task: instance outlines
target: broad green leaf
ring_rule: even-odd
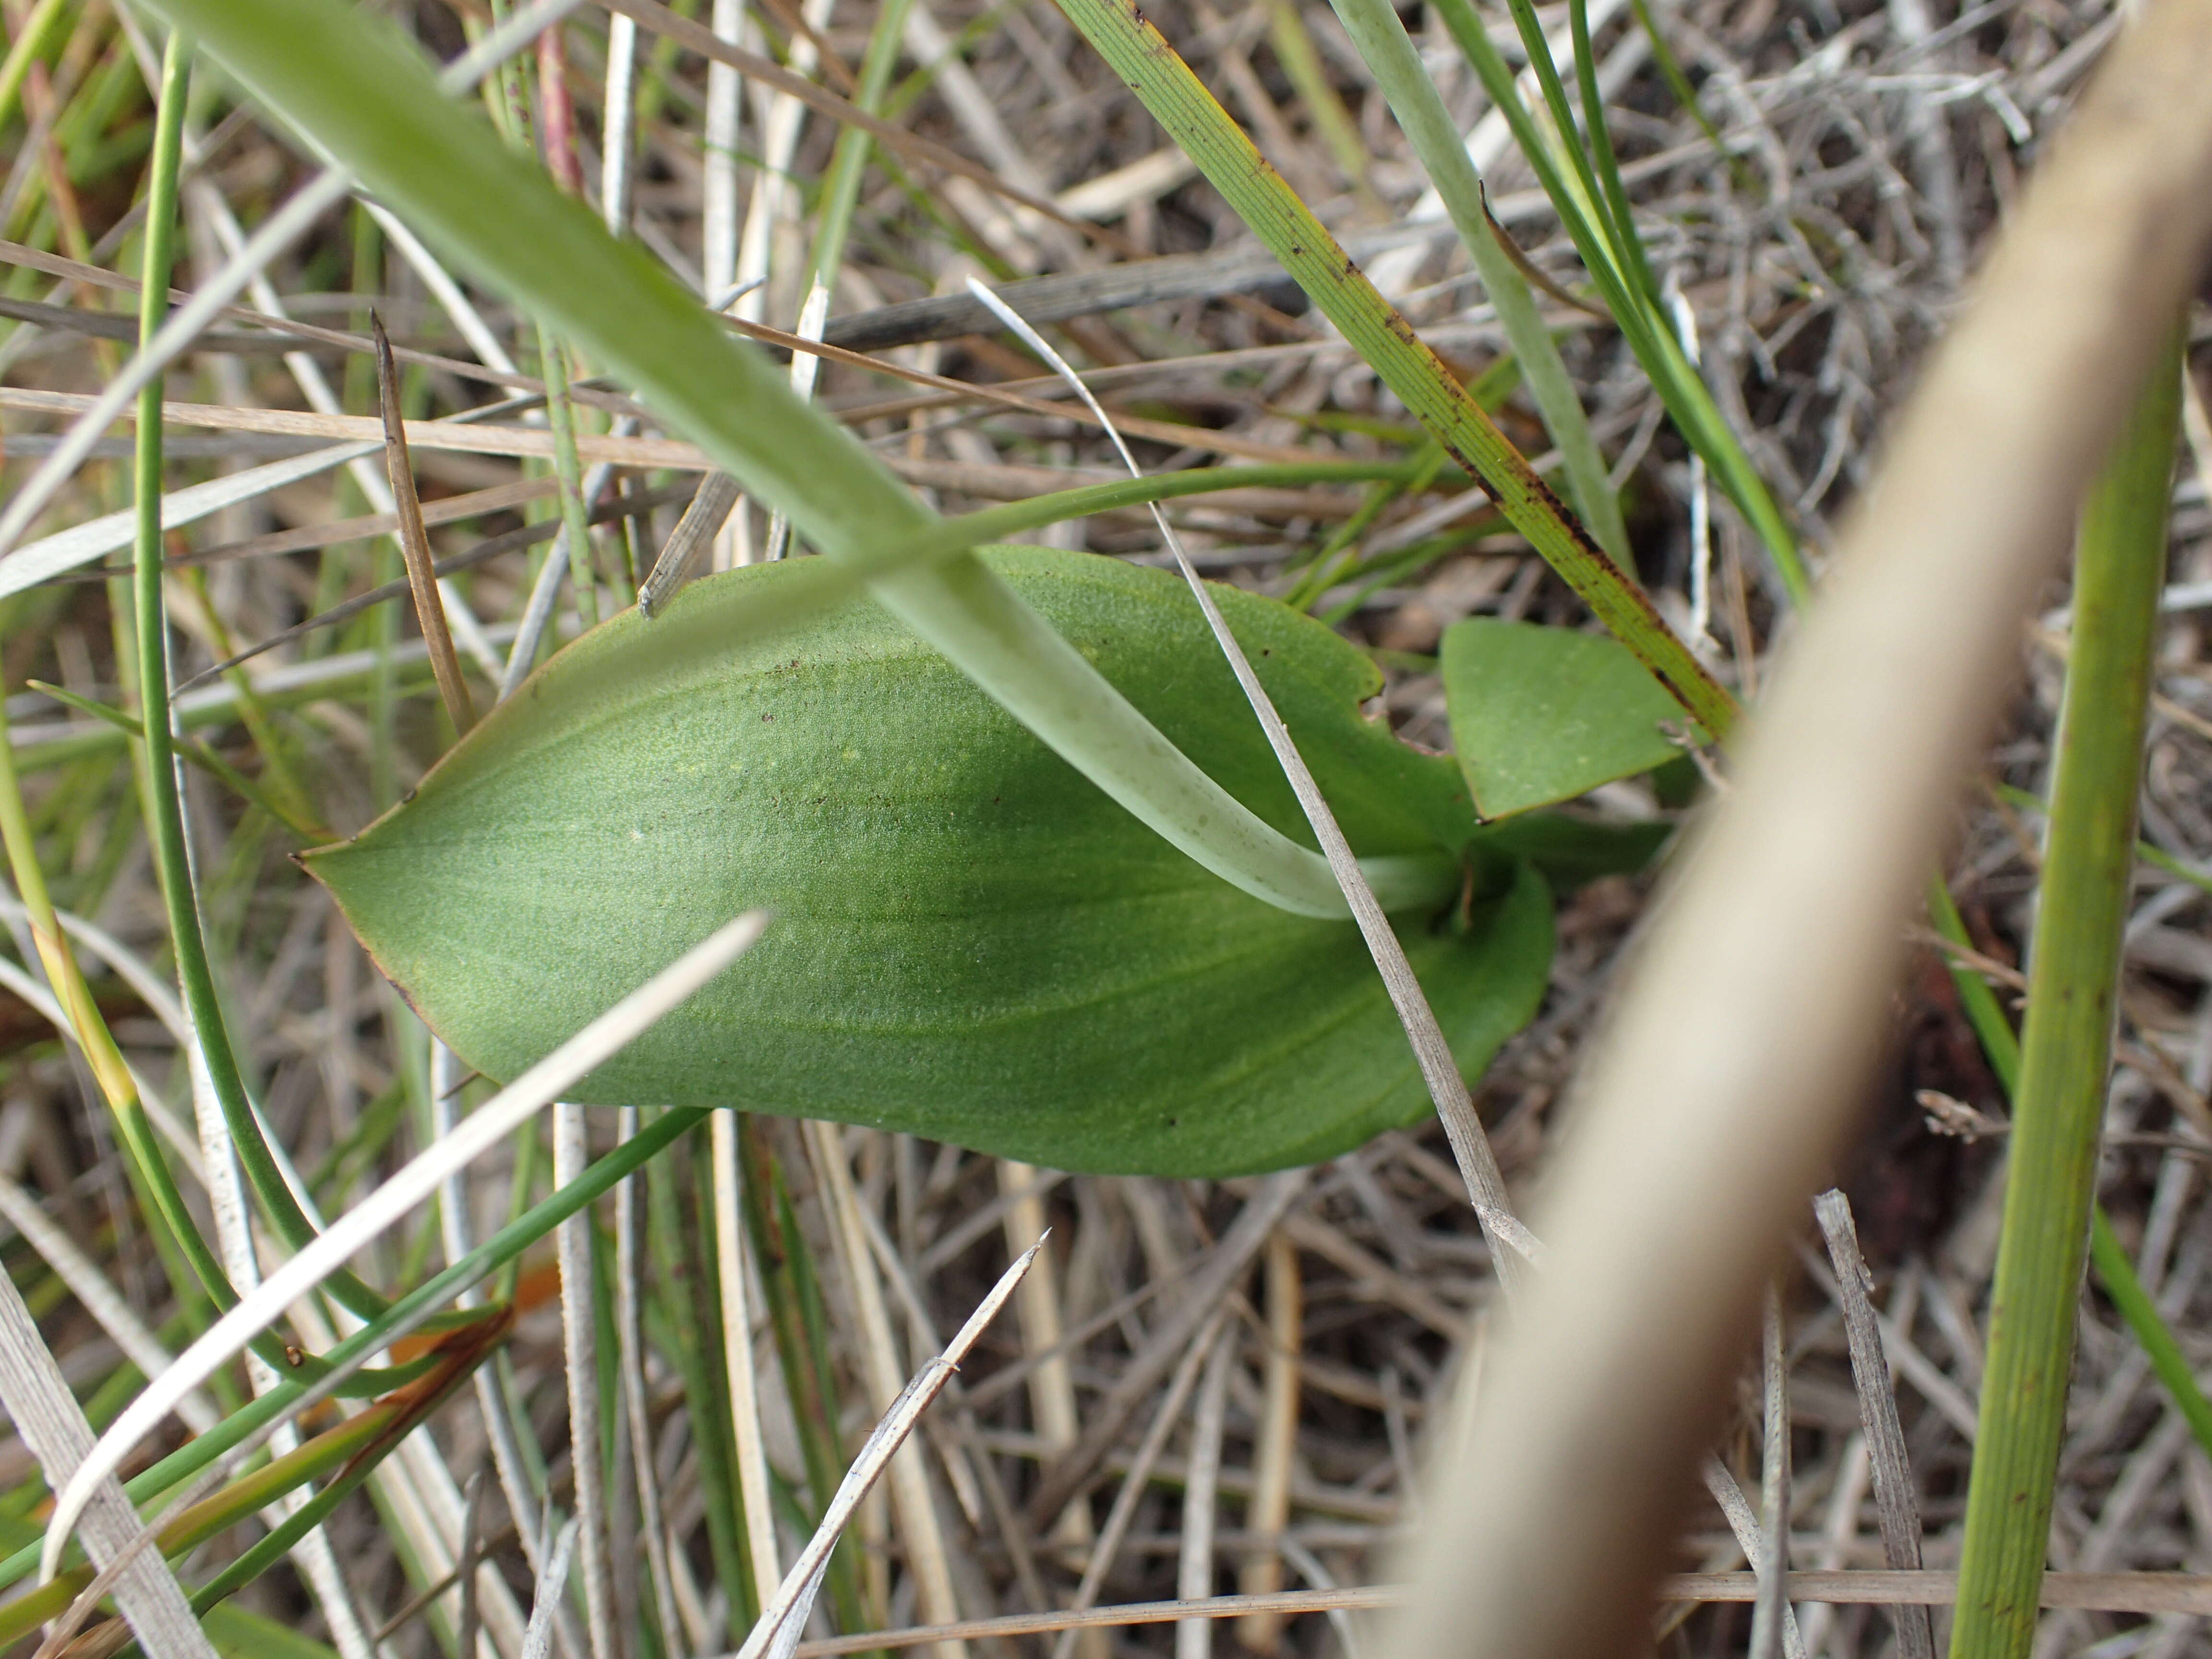
[[[508,1079],[710,928],[750,905],[775,914],[769,934],[740,964],[586,1081],[580,1100],[716,1105],[881,1125],[1069,1170],[1216,1176],[1316,1160],[1431,1111],[1405,1040],[1353,926],[1283,913],[1213,878],[1123,811],[896,622],[864,605],[732,648],[730,623],[804,565],[755,566],[693,585],[655,622],[626,612],[560,653],[440,763],[411,799],[349,842],[306,855],[384,969],[469,1064]],[[1171,575],[1090,556],[1006,548],[987,562],[1206,772],[1266,823],[1304,842],[1304,818],[1187,590]],[[1223,588],[1222,605],[1361,854],[1466,859],[1483,841],[1451,762],[1411,750],[1358,712],[1380,678],[1358,650],[1286,606]],[[1476,857],[1463,901],[1395,919],[1465,1072],[1476,1073],[1541,997],[1553,941],[1549,890],[1526,858]]]
[[[1479,812],[1489,820],[1574,798],[1603,783],[1650,769],[1681,755],[1682,711],[1623,646],[1609,637],[1492,618],[1468,618],[1445,631],[1440,653],[1453,744]]]

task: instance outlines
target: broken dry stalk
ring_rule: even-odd
[[[373,314],[380,408],[385,431],[385,453],[398,526],[398,535],[421,628],[441,700],[458,735],[465,733],[475,724],[476,714],[460,666],[436,584],[436,573],[414,480],[404,425],[396,369],[390,343],[380,318]]]

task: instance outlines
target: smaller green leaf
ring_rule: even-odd
[[[1682,709],[1626,648],[1611,637],[1492,618],[1468,618],[1448,629],[1442,641],[1441,664],[1454,745],[1479,811],[1487,820],[1578,797],[1601,784],[1658,768],[1681,753]],[[1692,726],[1690,735],[1703,743],[1706,733]]]

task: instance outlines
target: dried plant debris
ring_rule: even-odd
[[[717,1073],[666,1109],[667,1078],[615,1072],[451,1176],[352,1261],[396,1295],[482,1249],[565,1181],[625,1163],[575,1220],[542,1215],[480,1292],[515,1311],[445,1316],[376,1361],[399,1404],[363,1461],[343,1433],[356,1399],[317,1406],[271,1448],[315,1462],[320,1531],[222,1601],[205,1623],[218,1650],[635,1655],[1357,1653],[1499,1308],[1496,1265],[1357,943],[1209,997],[1212,912],[1183,915],[1142,1033],[1093,1033],[1027,1070],[917,1060],[910,1030],[874,1032],[837,1127],[694,1107],[793,1103],[787,1078],[830,996],[884,969],[883,938],[854,932],[838,954],[774,918],[753,968],[774,979],[742,1041],[701,1048],[679,1022],[654,1054]],[[1419,776],[1471,836],[1477,816],[1541,804],[1542,830],[1453,887],[1455,922],[1402,932],[1417,965],[1489,939],[1504,977],[1437,994],[1516,1196],[1540,1178],[1656,878],[1653,855],[1724,766],[1662,696],[1613,764],[1455,765],[1448,687],[1534,625],[1592,633],[1589,611],[1420,428],[1056,8],[853,0],[577,7],[482,84],[479,106],[735,331],[804,356],[811,401],[949,516],[1079,490],[1067,513],[988,538],[1051,550],[993,556],[1034,574],[1085,554],[1171,565],[1151,509],[1205,574],[1319,618],[1340,747]],[[351,197],[270,253],[171,371],[161,475],[167,602],[191,863],[233,1045],[305,1211],[319,1222],[356,1206],[517,1069],[698,938],[680,862],[627,861],[633,826],[557,814],[440,829],[379,872],[379,904],[453,918],[430,993],[347,926],[343,842],[421,792],[389,826],[426,824],[474,755],[424,782],[458,729],[526,725],[590,653],[525,678],[589,621],[661,664],[588,750],[611,790],[665,806],[708,690],[673,672],[687,617],[807,573],[678,587],[769,556],[811,562],[805,527],[717,471],[647,398],[416,236],[403,216]],[[1978,250],[2118,23],[2111,7],[2068,0],[1594,0],[1587,9],[1627,218],[1713,401],[1818,565]],[[2063,642],[2061,593],[1948,866],[1969,944],[1930,945],[1899,991],[1895,1054],[1856,1161],[1777,1290],[1777,1366],[1748,1354],[1717,1483],[1745,1500],[1687,1512],[1657,1644],[1670,1655],[1770,1650],[1838,1656],[1945,1639],[1980,1377],[2008,1129],[1955,971],[2010,1012],[2029,932]],[[181,1194],[207,1237],[241,1221],[228,1141],[198,1122],[131,736],[142,704],[127,630],[133,434],[118,426],[0,565],[0,645],[24,828],[88,980],[82,1006],[58,1005],[19,882],[0,903],[0,1253],[27,1310],[95,1430],[214,1317],[79,1050],[58,1035],[72,1017],[112,1031]],[[2193,1366],[2212,1365],[2212,328],[2201,315],[2100,1194],[2136,1273]],[[160,37],[135,6],[8,0],[0,72],[0,494],[13,495],[114,379],[139,334],[132,315]],[[1146,17],[1504,432],[1550,469],[1552,445],[1490,301],[1351,38],[1326,8],[1163,0]],[[1634,575],[1723,685],[1747,703],[1788,630],[1783,576],[1669,419],[1437,7],[1404,15],[1620,491]],[[2174,1656],[2209,1650],[2212,1471],[2118,1313],[2086,1295],[2038,1653]],[[195,81],[177,198],[177,288],[204,289],[315,167],[212,73]],[[1211,884],[1100,799],[1098,835],[1136,839],[1119,885],[1065,879],[989,927],[1010,1017],[1103,995],[1116,960],[1054,958],[1034,902],[1127,919],[1160,859]],[[1206,1120],[1206,1173],[1185,1179],[1114,1115],[1116,1051],[1162,1100],[1220,1094],[1190,1057],[1236,1074],[1250,1122]],[[198,1591],[264,1540],[282,1494],[231,1493],[196,1550],[121,1596],[149,1644],[167,1630],[127,1598]],[[884,875],[855,913],[910,924],[915,1006],[986,975],[932,972],[941,916],[994,888]],[[479,0],[365,9],[449,61],[533,8]],[[981,275],[1081,372],[1145,475],[1133,483],[1098,420],[966,289]],[[1180,732],[1246,714],[1194,620],[1176,635]],[[50,1447],[0,1440],[8,1547],[34,1552]],[[1791,1616],[1755,1619],[1761,1486],[1786,1508]],[[196,1432],[291,1382],[262,1356],[219,1370],[189,1408]],[[878,671],[930,658],[862,611],[808,623]],[[528,1054],[443,1014],[525,995],[549,1034]],[[313,1299],[278,1328],[276,1358],[314,1361],[360,1327]],[[909,1436],[808,1551],[878,1419]],[[1004,888],[1046,823],[1002,823],[987,872]],[[901,708],[907,726],[998,718],[980,696]],[[1231,601],[1254,650],[1316,626]],[[1254,731],[1252,781],[1286,834],[1302,833]],[[859,772],[839,834],[890,833]],[[1025,1097],[1084,1114],[1082,1145],[1024,1117]],[[1396,1066],[1386,1099],[1345,1087],[1373,1050]],[[516,960],[494,948],[506,920],[549,923]],[[1115,592],[1174,598],[1152,573],[1106,572]],[[179,1448],[173,1422],[123,1472]]]

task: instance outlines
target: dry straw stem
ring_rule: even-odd
[[[1747,730],[1735,785],[1686,855],[1631,975],[1628,994],[1593,1061],[1537,1230],[1553,1247],[1544,1290],[1493,1357],[1459,1466],[1442,1479],[1419,1554],[1420,1592],[1386,1647],[1395,1656],[1549,1656],[1626,1650],[1646,1614],[1686,1477],[1717,1419],[1778,1246],[1839,1147],[1881,1037],[1905,936],[1968,766],[2012,681],[2021,623],[2069,544],[2075,508],[2172,313],[2199,275],[2212,223],[2212,8],[2197,0],[2158,0],[2124,35],[2022,201],[1981,280],[1978,297],[1934,361],[1767,703]]]
[[[378,383],[388,474],[398,525],[398,539],[421,628],[441,698],[458,735],[465,733],[475,720],[473,704],[461,671],[436,585],[434,564],[413,477],[401,410],[397,374],[390,343],[380,316],[371,315],[377,349]]]

